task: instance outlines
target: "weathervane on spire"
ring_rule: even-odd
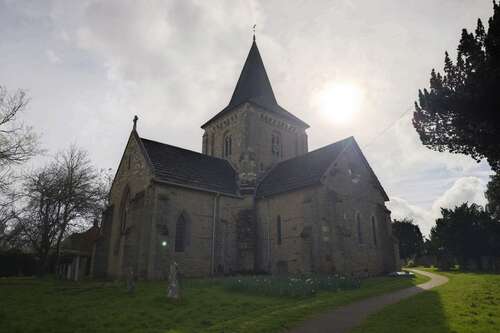
[[[254,24],[252,28],[253,34],[253,41],[255,41],[255,36],[256,24]]]

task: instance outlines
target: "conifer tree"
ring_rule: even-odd
[[[489,19],[487,31],[479,18],[475,33],[463,29],[457,52],[457,57],[454,62],[446,51],[443,74],[433,69],[430,76],[430,89],[419,90],[418,102],[415,102],[415,110],[413,120],[413,124],[418,133],[423,144],[432,150],[466,154],[479,161],[485,157],[494,171],[500,171],[500,5],[493,1],[494,15]]]

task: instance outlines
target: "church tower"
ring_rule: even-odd
[[[202,150],[204,154],[228,160],[234,167],[239,174],[240,187],[243,191],[247,189],[251,191],[255,186],[257,179],[276,163],[308,152],[307,136],[306,131],[309,125],[284,109],[277,102],[254,37],[250,50],[242,70],[229,104],[221,111],[200,127],[204,130]]]

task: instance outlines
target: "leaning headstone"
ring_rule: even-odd
[[[134,272],[132,267],[130,267],[128,271],[127,278],[127,291],[129,294],[133,294],[135,291],[135,277]]]
[[[172,299],[178,299],[180,296],[177,273],[177,264],[174,260],[170,266],[169,281],[167,296],[167,298]]]

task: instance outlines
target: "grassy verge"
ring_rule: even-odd
[[[19,332],[28,333],[33,332],[56,333],[69,332],[73,333],[86,332],[145,332],[150,333],[219,332],[278,332],[315,313],[360,299],[407,287],[425,281],[425,277],[418,277],[414,280],[397,279],[383,277],[364,280],[359,289],[334,292],[320,292],[313,297],[301,298],[260,296],[227,291],[220,284],[205,280],[191,281],[185,283],[182,289],[182,299],[176,303],[166,299],[166,284],[159,282],[139,282],[135,295],[127,295],[123,283],[80,282],[80,283],[30,279],[0,279],[0,332]]]
[[[382,311],[369,317],[365,323],[353,332],[357,333],[402,332],[428,332],[439,333],[444,332],[469,333],[483,333],[500,332],[500,275],[456,272],[436,272],[448,277],[450,281],[446,284],[386,308]]]

